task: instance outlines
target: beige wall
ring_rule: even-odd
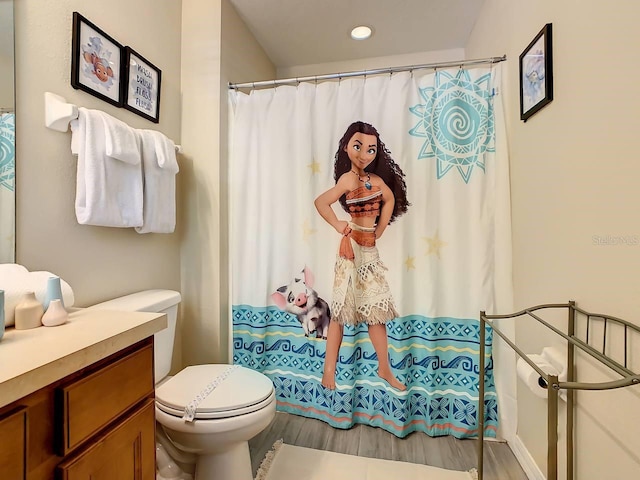
[[[0,99],[0,109],[9,109],[13,110],[14,104],[14,65],[13,18],[13,0],[0,0]]]
[[[182,39],[183,50],[182,55],[182,139],[186,157],[185,172],[182,178],[184,191],[182,212],[185,220],[181,259],[183,303],[182,308],[183,361],[185,365],[209,362],[226,362],[229,354],[228,254],[227,233],[228,218],[227,167],[227,82],[231,79],[237,81],[274,76],[275,70],[227,0],[183,0]]]
[[[594,236],[640,239],[640,222],[636,181],[640,174],[640,164],[635,153],[640,97],[637,93],[638,63],[628,60],[636,57],[639,38],[635,24],[640,16],[640,3],[634,0],[622,0],[612,3],[573,0],[565,1],[487,0],[467,47],[467,56],[471,58],[507,53],[504,89],[511,160],[515,305],[517,309],[536,304],[574,300],[585,309],[612,314],[639,324],[638,272],[640,268],[640,245],[597,245]],[[640,438],[637,434],[637,412],[640,408],[640,390],[633,388],[608,392],[584,392],[579,395],[577,421],[577,478],[581,480],[636,478],[640,472]],[[518,56],[546,23],[553,23],[554,101],[525,123],[519,120]],[[546,472],[546,401],[535,397],[520,383],[518,393],[518,434],[542,471]],[[516,339],[526,352],[537,352],[550,340],[542,331],[529,324],[519,324]],[[582,380],[609,378],[590,363],[580,361]]]
[[[101,109],[137,128],[157,129],[176,141],[180,142],[180,2],[172,0],[115,0],[105,3],[76,0],[18,0],[15,6],[16,19],[17,151],[17,261],[31,270],[49,270],[59,275],[71,284],[75,292],[76,306],[84,306],[119,295],[149,288],[180,289],[179,265],[180,233],[139,235],[132,229],[107,228],[77,225],[74,211],[76,160],[70,153],[71,134],[55,132],[44,127],[43,92],[48,91],[64,96],[69,102],[89,108]],[[131,46],[162,70],[160,124],[154,124],[124,109],[115,107],[70,85],[72,22],[72,11],[78,11],[122,44]],[[178,229],[184,224],[184,219],[178,217]]]
[[[278,78],[290,78],[357,71],[378,69],[411,65],[432,64],[430,63],[457,61],[466,58],[464,49],[450,49],[448,50],[433,51],[391,56],[377,57],[318,64],[301,65],[288,67],[282,67],[278,69]]]

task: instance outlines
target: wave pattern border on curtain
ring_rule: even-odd
[[[364,326],[354,328],[346,327],[337,369],[336,390],[329,390],[320,384],[324,360],[324,346],[321,339],[308,338],[301,334],[296,318],[274,307],[259,308],[236,304],[233,308],[234,328],[234,363],[262,372],[273,380],[276,391],[278,410],[324,421],[337,428],[347,429],[359,423],[380,427],[402,439],[416,430],[432,436],[452,435],[457,438],[477,437],[478,361],[479,325],[477,321],[441,317],[434,319],[415,315],[399,318],[389,324],[390,363],[408,389],[405,393],[394,390],[376,375],[377,360]],[[492,333],[488,330],[485,393],[485,436],[496,437],[498,418],[491,352]]]

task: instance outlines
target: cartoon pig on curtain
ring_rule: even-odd
[[[282,310],[295,315],[297,319],[300,323],[307,337],[315,333],[316,338],[327,339],[330,317],[330,312],[328,304],[324,299],[320,298],[318,294],[313,288],[315,280],[313,274],[309,268],[305,266],[300,275],[295,276],[290,283],[279,288],[273,293],[271,297],[275,304]]]

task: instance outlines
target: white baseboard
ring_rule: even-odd
[[[519,437],[516,435],[513,440],[508,443],[514,455],[520,464],[529,480],[545,480],[545,476],[538,466],[529,452]]]

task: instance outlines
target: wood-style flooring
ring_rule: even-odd
[[[285,444],[337,452],[346,454],[424,464],[454,470],[468,470],[476,467],[476,441],[471,439],[467,440],[460,440],[450,436],[432,437],[420,432],[414,432],[402,440],[392,434],[379,428],[362,425],[357,425],[347,430],[336,429],[321,421],[285,413],[278,412],[269,427],[249,442],[250,451],[254,476],[262,460],[275,441],[282,439]],[[494,441],[486,441],[484,452],[484,480],[527,480],[526,476],[507,444]]]

